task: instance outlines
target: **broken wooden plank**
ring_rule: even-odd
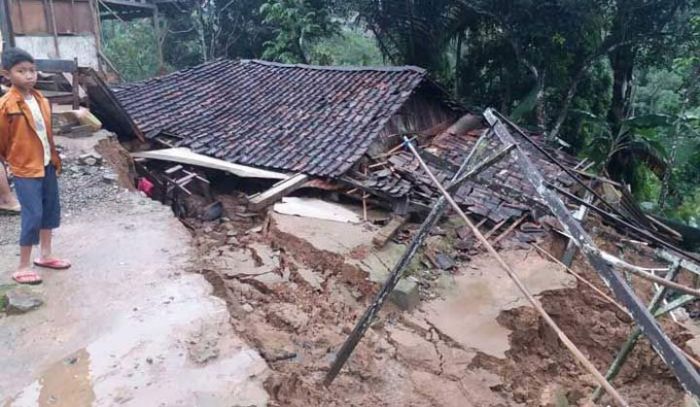
[[[251,178],[274,179],[285,180],[290,177],[286,174],[257,168],[244,165],[231,163],[226,161],[195,153],[188,148],[180,147],[174,148],[132,153],[131,156],[135,158],[144,158],[185,164],[224,171],[243,178]]]
[[[380,248],[386,245],[386,244],[393,236],[407,221],[409,217],[399,216],[392,216],[391,220],[377,232],[373,239],[373,243],[376,248]]]
[[[172,167],[164,171],[164,173],[169,175],[174,173],[184,168],[183,167],[183,166],[178,164],[178,165]]]
[[[515,221],[502,233],[493,240],[494,245],[506,237],[525,220],[529,214],[528,212],[521,217]]]
[[[286,195],[303,186],[309,178],[306,174],[299,173],[273,185],[271,188],[263,192],[252,195],[248,197],[249,203],[248,205],[249,209],[256,211],[264,208],[272,204]]]
[[[600,251],[586,231],[577,220],[573,217],[559,197],[549,189],[542,175],[526,154],[520,151],[515,155],[520,169],[538,193],[549,205],[552,212],[566,231],[574,240],[591,265],[610,288],[617,299],[629,309],[635,321],[657,352],[672,371],[685,390],[696,396],[700,396],[700,375],[665,334],[652,315],[621,276],[614,271],[611,265],[602,258]],[[515,140],[508,130],[491,109],[487,109],[484,113],[485,118],[493,129],[498,138],[505,144],[516,144]],[[518,133],[522,137],[532,144],[537,144],[514,125],[510,124]],[[556,161],[550,154],[548,159]]]

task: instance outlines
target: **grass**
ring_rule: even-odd
[[[12,289],[12,288],[16,287],[16,284],[0,284],[0,312],[4,312],[6,307],[6,300],[5,293]]]

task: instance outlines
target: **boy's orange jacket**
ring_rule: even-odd
[[[29,178],[44,177],[44,152],[42,143],[36,131],[34,120],[22,94],[13,87],[0,100],[0,160],[7,162],[14,176]],[[46,124],[51,153],[51,161],[59,173],[61,168],[61,162],[54,143],[51,127],[51,110],[49,101],[38,91],[34,90],[31,92],[39,104]]]

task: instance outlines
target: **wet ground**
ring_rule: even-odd
[[[0,406],[204,406],[301,406],[483,407],[560,405],[562,397],[571,405],[583,406],[596,383],[572,359],[492,259],[480,252],[450,271],[440,271],[419,260],[410,266],[411,281],[418,285],[422,303],[410,312],[388,303],[330,389],[319,386],[333,358],[405,246],[392,241],[379,250],[372,246],[378,226],[271,213],[255,218],[236,218],[237,197],[222,197],[227,216],[216,222],[196,223],[191,234],[166,207],[103,180],[106,165],[85,168],[75,160],[93,148],[89,140],[64,144],[68,167],[61,181],[66,219],[56,238],[57,253],[71,259],[76,267],[66,272],[44,272],[45,284],[31,289],[46,302],[44,306],[25,315],[0,316]],[[532,250],[502,250],[503,255],[560,326],[602,371],[632,328],[628,319]],[[640,344],[615,383],[634,406],[682,406],[683,391],[647,344]],[[0,218],[0,287],[10,282],[9,273],[17,259],[17,218]],[[575,268],[592,281],[599,282],[595,273],[579,261]],[[679,327],[667,327],[680,344],[689,337]],[[441,243],[445,237],[431,236],[428,245]]]
[[[56,252],[72,260],[74,267],[66,272],[43,272],[44,283],[31,289],[45,301],[45,306],[26,314],[0,317],[0,346],[2,353],[0,372],[0,405],[21,407],[28,406],[231,406],[231,399],[242,406],[264,406],[269,398],[261,385],[268,374],[267,363],[232,331],[225,302],[212,294],[213,288],[201,275],[184,272],[192,255],[189,233],[172,215],[169,209],[133,193],[117,192],[117,187],[102,188],[99,200],[94,197],[72,212],[56,235]],[[17,260],[18,249],[6,236],[16,234],[16,219],[0,219],[0,230],[4,238],[0,248],[0,285],[11,283],[9,275]]]

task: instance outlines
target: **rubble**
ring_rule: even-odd
[[[405,311],[411,311],[417,307],[420,303],[420,297],[417,283],[411,279],[402,279],[396,286],[390,295],[392,302],[398,306],[401,309]]]

